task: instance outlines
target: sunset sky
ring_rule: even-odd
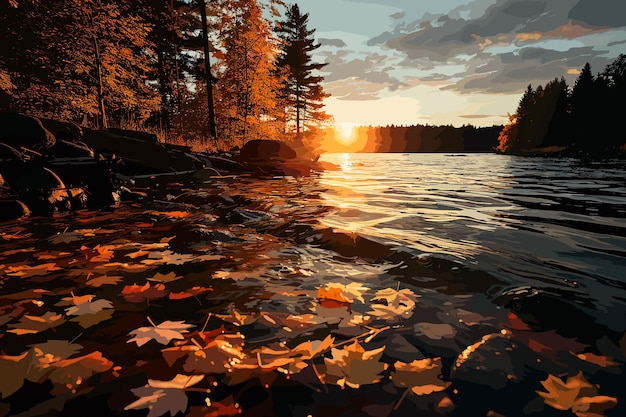
[[[525,88],[530,84],[534,87],[545,84],[555,77],[564,76],[571,87],[580,69],[589,61],[593,74],[600,72],[621,53],[626,53],[626,0],[479,0],[471,1],[449,0],[426,1],[408,0],[301,0],[297,2],[303,13],[309,13],[309,28],[316,30],[314,37],[323,45],[314,54],[315,62],[326,62],[324,89],[333,96],[326,101],[326,111],[334,116],[338,127],[348,128],[355,124],[363,125],[412,124],[489,126],[506,123],[508,113],[514,113]]]

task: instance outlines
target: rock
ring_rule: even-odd
[[[75,123],[64,121],[45,118],[40,117],[39,119],[44,127],[48,130],[54,135],[57,140],[63,140],[73,142],[81,141],[83,137],[83,128]]]
[[[452,399],[459,408],[460,415],[484,415],[490,410],[507,415],[518,415],[531,401],[537,397],[536,390],[541,389],[540,380],[545,380],[548,374],[558,375],[565,369],[544,358],[523,344],[515,340],[509,332],[486,335],[478,342],[468,347],[457,357],[450,374]],[[491,409],[486,408],[487,403]]]
[[[46,129],[38,118],[21,113],[11,112],[2,112],[0,115],[0,141],[13,147],[19,150],[24,147],[40,152],[50,148],[55,144],[56,138],[50,131]]]
[[[121,160],[115,165],[115,172],[128,176],[164,173],[173,173],[192,172],[202,168],[198,159],[190,156],[182,150],[155,141],[151,134],[127,136],[112,132],[127,132],[123,130],[104,131],[84,129],[84,142],[98,153],[110,156],[114,155]]]
[[[244,144],[236,158],[239,162],[248,163],[293,159],[297,157],[296,152],[288,145],[282,141],[270,140],[259,140],[250,140]]]

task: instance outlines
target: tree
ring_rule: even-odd
[[[323,100],[330,95],[325,93],[321,84],[324,78],[313,73],[320,70],[327,64],[313,63],[311,53],[321,46],[315,43],[313,36],[315,31],[307,28],[309,14],[302,14],[297,4],[293,4],[286,12],[286,19],[280,22],[275,29],[282,41],[281,46],[281,51],[278,57],[278,67],[286,69],[287,81],[281,91],[285,109],[285,123],[288,129],[298,134],[304,131],[311,125],[319,125],[330,118],[323,110]]]
[[[277,139],[280,133],[277,122],[277,93],[281,85],[281,80],[276,77],[275,61],[277,48],[277,41],[273,35],[270,22],[263,16],[263,7],[254,0],[222,0],[220,4],[221,40],[220,48],[216,50],[215,55],[218,60],[219,77],[220,81],[216,93],[216,117],[224,138],[230,138],[233,144],[242,144],[251,138],[264,138]]]

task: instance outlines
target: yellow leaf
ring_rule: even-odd
[[[573,407],[579,396],[592,396],[598,393],[595,386],[591,385],[584,377],[580,371],[577,375],[567,378],[567,383],[561,379],[552,375],[548,375],[547,379],[540,382],[547,392],[541,391],[536,391],[544,400],[545,404],[559,410],[568,410]]]
[[[442,365],[441,358],[427,358],[420,360],[415,360],[410,363],[406,363],[398,361],[394,363],[395,372],[391,373],[392,382],[398,387],[410,387],[412,391],[419,395],[444,390],[447,386],[440,377],[442,370]]]

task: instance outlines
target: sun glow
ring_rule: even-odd
[[[348,145],[352,143],[356,140],[355,129],[355,123],[338,123],[335,127],[337,140],[343,144]]]

